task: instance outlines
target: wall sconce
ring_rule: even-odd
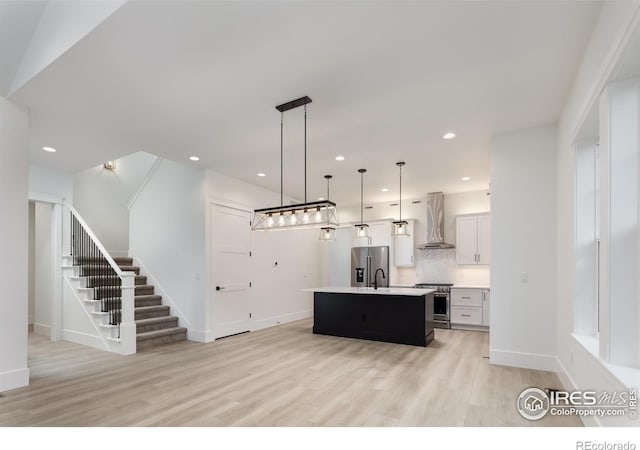
[[[114,160],[112,161],[108,161],[104,163],[104,168],[110,170],[114,171],[116,168],[116,161]]]

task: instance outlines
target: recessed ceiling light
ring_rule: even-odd
[[[199,157],[195,156],[191,156],[188,158],[192,161],[199,161],[200,159]]]
[[[345,157],[344,159],[344,156],[338,155],[340,156],[336,156],[335,159],[337,161],[344,161]]]
[[[319,201],[323,201],[326,199],[323,197],[319,197],[318,199]]]
[[[463,177],[460,179],[463,181],[467,181],[471,180],[471,178],[467,176]]]
[[[387,188],[382,188],[381,191],[383,192],[387,192],[390,190]]]
[[[52,152],[56,152],[56,149],[52,147],[44,146],[46,147],[42,147],[43,150],[49,152],[54,153]]]
[[[451,139],[456,137],[456,134],[452,132],[447,132],[441,137],[444,139]]]
[[[257,176],[260,177],[264,177],[267,175],[264,173],[257,173]]]

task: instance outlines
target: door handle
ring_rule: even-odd
[[[224,287],[218,286],[216,286],[216,291],[219,291],[224,289]]]
[[[466,314],[461,314],[462,317],[472,317],[470,315]]]

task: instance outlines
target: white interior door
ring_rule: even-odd
[[[250,227],[251,216],[249,212],[219,205],[214,205],[212,215],[212,241],[213,251],[212,278],[214,291],[213,325],[215,338],[218,338],[250,330],[250,241],[251,234]]]

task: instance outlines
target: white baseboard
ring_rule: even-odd
[[[291,313],[286,314],[253,321],[251,331],[255,331],[271,327],[290,322],[312,317],[313,315],[313,310],[312,309]]]
[[[215,340],[214,336],[213,331],[209,330],[201,330],[187,329],[187,340],[204,343],[208,343]]]
[[[500,365],[537,370],[551,371],[555,372],[557,369],[557,359],[555,356],[509,351],[490,349],[490,364]]]
[[[561,383],[563,388],[567,391],[572,391],[579,390],[577,386],[562,363],[559,358],[556,358],[556,373]],[[603,426],[598,418],[594,416],[579,416],[583,424],[584,425],[590,427],[599,427]]]
[[[313,310],[306,310],[302,311],[252,321],[250,331],[256,331],[299,320],[312,317],[313,315]],[[200,330],[188,329],[187,334],[187,339],[193,341],[205,343],[213,342],[215,339],[215,334],[213,330]]]
[[[48,337],[50,338],[51,336],[51,326],[42,324],[35,323],[33,326],[33,332],[36,334]]]
[[[97,336],[75,331],[64,329],[62,339],[66,341],[88,346],[101,350],[105,350],[110,351],[109,348],[106,348],[103,341],[100,336]]]
[[[473,325],[455,324],[451,324],[451,329],[469,331],[474,331],[489,332],[489,327],[483,326]]]
[[[23,368],[19,369],[9,371],[0,372],[0,392],[4,392],[10,390],[20,388],[29,385],[29,374],[30,372],[28,368]]]

